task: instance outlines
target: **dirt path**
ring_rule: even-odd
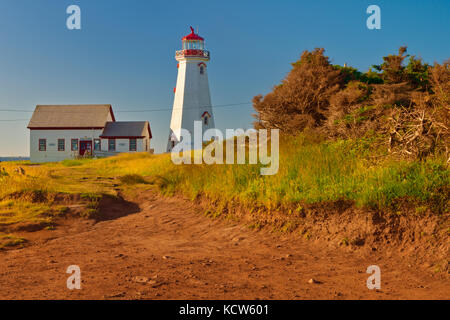
[[[191,202],[178,199],[162,199],[152,192],[141,197],[139,204],[141,210],[121,217],[115,217],[124,208],[111,208],[111,219],[97,223],[83,220],[70,221],[53,231],[37,232],[32,244],[25,248],[0,252],[0,299],[436,299],[450,299],[450,286],[445,275],[431,273],[417,266],[411,266],[400,258],[384,256],[382,252],[375,252],[369,255],[340,249],[335,250],[312,243],[302,238],[296,239],[291,236],[280,237],[266,232],[256,232],[236,223],[205,218]],[[373,264],[381,266],[382,289],[378,291],[368,290],[366,286],[366,268]],[[70,291],[65,287],[68,276],[65,272],[69,265],[78,265],[81,269],[82,289]],[[319,280],[320,284],[307,283],[312,278]]]

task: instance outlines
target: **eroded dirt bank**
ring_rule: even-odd
[[[449,273],[450,245],[450,212],[439,214],[428,212],[418,213],[415,207],[404,208],[396,213],[380,212],[376,210],[357,208],[352,201],[338,201],[336,202],[307,205],[286,209],[282,212],[274,211],[268,212],[262,208],[246,208],[236,203],[220,208],[221,216],[249,225],[256,229],[266,229],[299,235],[313,243],[324,245],[331,248],[343,247],[351,251],[363,252],[369,254],[374,251],[379,251],[389,255],[394,255],[407,259],[412,264],[422,264],[428,267],[432,267],[433,271]],[[207,200],[199,200],[199,205],[214,213],[213,207],[209,204]]]
[[[31,233],[30,244],[20,249],[0,251],[0,299],[7,299],[450,299],[450,287],[448,273],[444,271],[434,272],[432,263],[423,263],[424,255],[400,254],[413,249],[410,245],[391,249],[386,245],[374,247],[377,242],[370,239],[371,230],[358,231],[347,220],[348,240],[341,239],[346,215],[341,216],[340,226],[333,227],[336,222],[320,226],[324,220],[305,220],[306,231],[289,234],[274,234],[266,230],[254,231],[244,224],[225,219],[212,219],[205,217],[201,208],[191,202],[176,198],[162,198],[150,191],[138,197],[139,208],[129,201],[121,204],[110,203],[103,206],[105,218],[98,221],[69,218],[62,220],[55,230],[43,230]],[[82,289],[70,291],[66,286],[66,270],[71,264],[81,267]],[[381,267],[381,290],[373,291],[366,288],[366,268],[372,264]],[[330,241],[323,241],[323,235],[314,236],[314,230],[328,230]],[[358,232],[365,234],[365,244],[358,243]],[[358,219],[370,220],[374,217],[361,215]],[[438,247],[439,256],[446,249]],[[321,283],[308,283],[311,278]]]

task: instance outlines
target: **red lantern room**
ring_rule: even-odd
[[[176,59],[181,60],[187,58],[198,58],[209,61],[210,55],[209,51],[205,50],[205,46],[204,39],[194,32],[193,27],[190,27],[192,33],[182,38],[182,50],[176,51]]]

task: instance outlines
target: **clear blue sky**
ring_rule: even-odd
[[[174,53],[181,45],[181,37],[189,33],[189,26],[193,25],[205,39],[212,56],[208,69],[213,106],[251,101],[253,96],[266,93],[290,71],[290,63],[296,61],[303,50],[324,47],[328,56],[337,64],[347,63],[364,71],[374,64],[380,63],[383,55],[396,52],[399,46],[407,44],[409,53],[422,57],[427,62],[441,62],[450,57],[450,0],[369,1],[355,0],[335,1],[311,0],[207,1],[87,0],[0,0],[0,109],[32,110],[36,104],[112,104],[116,111],[171,108],[177,71]],[[0,121],[0,156],[29,154],[27,121]],[[164,150],[168,136],[171,110],[161,112],[132,113],[116,112],[117,120],[150,120],[154,137],[153,145],[158,153]],[[250,105],[214,109],[218,129],[251,127],[253,110]],[[80,5],[82,12],[82,31],[69,31],[66,27],[66,8],[72,4]],[[382,30],[368,30],[366,26],[366,8],[373,3],[381,7]],[[0,120],[14,120],[29,119],[32,113],[0,112]]]

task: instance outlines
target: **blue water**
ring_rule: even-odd
[[[29,160],[29,157],[0,157],[0,162],[13,161],[22,161]]]

